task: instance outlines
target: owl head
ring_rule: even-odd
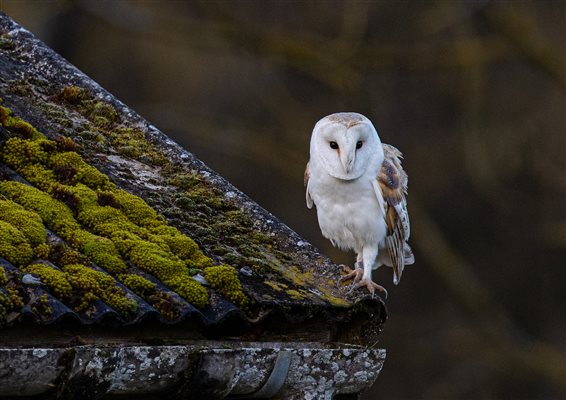
[[[347,112],[331,114],[318,121],[313,130],[310,146],[310,157],[311,163],[316,163],[332,177],[343,180],[353,180],[361,177],[364,173],[368,173],[375,177],[381,166],[384,157],[382,144],[376,130],[369,119],[358,113]]]

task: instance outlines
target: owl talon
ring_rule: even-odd
[[[355,269],[351,269],[351,268],[345,265],[341,265],[342,268],[345,273],[346,271],[346,275],[343,275],[340,279],[341,283],[348,280],[353,279],[353,285],[354,285],[361,281],[363,274],[363,269],[356,267]]]
[[[353,285],[352,291],[358,288],[362,287],[366,287],[370,293],[373,300],[375,297],[375,291],[376,289],[380,291],[384,294],[385,299],[387,299],[388,295],[387,290],[382,286],[370,280],[366,279],[363,279],[358,282],[353,284],[352,287]]]

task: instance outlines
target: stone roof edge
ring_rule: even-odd
[[[385,360],[386,354],[384,349],[347,346],[324,347],[319,344],[300,342],[290,343],[261,343],[253,342],[236,344],[228,342],[203,342],[203,344],[156,346],[103,346],[93,345],[58,348],[41,347],[31,348],[0,348],[0,396],[22,397],[27,396],[50,395],[56,398],[74,398],[97,399],[107,395],[142,396],[146,394],[165,394],[170,398],[196,398],[221,399],[228,397],[297,399],[312,398],[332,399],[336,394],[356,394],[368,388],[375,382]]]

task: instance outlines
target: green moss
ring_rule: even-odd
[[[79,113],[91,121],[96,126],[102,128],[108,128],[118,121],[118,115],[114,107],[102,101],[97,100],[86,90],[76,86],[66,86],[60,93],[59,98],[68,104],[74,106]]]
[[[119,154],[144,162],[148,162],[153,165],[163,165],[168,162],[167,158],[161,153],[155,150],[154,146],[146,140],[143,132],[139,129],[118,127],[112,130],[108,136],[110,143]]]
[[[204,276],[209,285],[235,304],[244,309],[248,308],[251,303],[251,300],[244,292],[235,269],[229,266],[223,265],[210,267],[204,270]]]
[[[151,301],[153,307],[158,310],[161,315],[165,318],[169,320],[173,320],[179,317],[179,309],[168,293],[160,293],[153,296],[151,296],[153,301]]]
[[[78,230],[74,232],[71,242],[75,245],[90,259],[99,266],[112,274],[118,274],[126,272],[127,266],[122,259],[115,245],[110,239],[95,235],[86,231]]]
[[[84,264],[88,263],[88,258],[76,250],[67,248],[63,253],[59,259],[59,264],[63,265],[78,264]]]
[[[0,182],[0,193],[27,209],[36,212],[47,226],[49,228],[63,237],[67,237],[71,231],[80,229],[79,225],[75,220],[71,211],[65,204],[53,198],[40,190],[18,182],[10,181]]]
[[[93,189],[107,189],[115,186],[106,175],[103,174],[94,167],[87,165],[85,167],[79,170],[77,176],[80,182]]]
[[[142,199],[123,190],[114,190],[113,195],[115,200],[129,220],[140,226],[157,226],[165,224],[165,220],[152,208]]]
[[[41,218],[38,214],[32,211],[28,211],[18,204],[12,201],[6,200],[0,200],[0,220],[9,223],[18,229],[27,239],[30,245],[35,246],[46,243],[46,231]]]
[[[59,198],[70,208],[79,214],[81,212],[97,205],[97,194],[94,190],[83,184],[79,183],[73,186],[61,184],[56,185],[53,187],[51,192],[53,196]]]
[[[185,261],[188,267],[198,269],[202,269],[213,266],[214,262],[210,258],[205,256],[199,249],[197,244],[190,238],[182,234],[174,228],[167,226],[158,226],[151,230],[159,235],[153,236],[153,240],[158,240],[163,242],[171,249],[172,253],[176,255],[180,258]]]
[[[42,294],[39,298],[32,306],[32,311],[39,315],[46,316],[50,316],[53,312],[53,310],[50,304],[49,298],[46,294]]]
[[[109,224],[120,230],[124,230],[122,225],[135,225],[130,223],[126,216],[120,211],[115,208],[108,206],[101,206],[96,205],[84,209],[77,216],[78,220],[85,225],[94,229],[100,234],[98,226]],[[101,229],[107,233],[107,234],[112,232],[107,229]]]
[[[52,185],[56,183],[56,179],[55,175],[53,171],[45,168],[42,164],[31,164],[22,167],[18,169],[18,172],[26,179],[35,186],[45,191],[49,191]]]
[[[63,100],[71,104],[76,105],[83,101],[87,100],[91,97],[86,90],[76,86],[67,86],[63,88],[60,96]]]
[[[0,106],[0,124],[9,131],[16,134],[20,134],[25,137],[30,138],[37,138],[44,136],[40,133],[30,124],[17,117],[13,116],[12,112],[8,108]]]
[[[15,169],[18,170],[26,166],[34,164],[46,164],[49,158],[49,154],[46,148],[50,147],[51,143],[56,146],[55,142],[49,141],[44,139],[32,140],[26,140],[16,137],[14,137],[7,140],[0,151],[0,156],[5,163]]]
[[[33,251],[28,241],[22,232],[12,225],[4,221],[0,221],[0,256],[6,259],[14,265],[19,266],[29,263],[33,257]]]
[[[55,139],[57,145],[57,149],[62,152],[77,152],[81,147],[80,145],[75,142],[72,138],[65,136],[61,136]]]
[[[162,280],[167,279],[177,274],[183,274],[188,273],[188,269],[183,261],[169,252],[165,249],[157,244],[144,241],[139,239],[135,239],[129,243],[129,250],[128,255],[134,264]]]
[[[269,286],[274,290],[280,292],[289,287],[285,284],[282,284],[274,281],[266,280],[264,283]]]
[[[8,282],[8,278],[6,274],[5,270],[1,265],[0,267],[0,286],[5,286]]]
[[[290,289],[285,292],[294,300],[303,300],[305,297],[299,292],[296,290]]]
[[[81,157],[78,153],[71,151],[66,151],[53,154],[49,157],[49,162],[52,168],[73,168],[78,170],[85,166],[85,164]]]
[[[142,297],[145,297],[155,292],[156,288],[156,285],[143,277],[139,275],[133,274],[123,274],[119,276],[119,280],[126,286]]]
[[[68,152],[55,153],[50,157],[49,162],[52,169],[56,172],[59,177],[64,177],[63,183],[73,183],[80,182],[90,188],[95,190],[99,189],[112,188],[114,185],[107,176],[103,174],[93,167],[83,161],[81,156],[77,153],[68,151]]]
[[[180,295],[196,307],[202,308],[208,304],[208,293],[205,288],[198,283],[188,274],[170,276],[169,278],[163,280],[164,283],[175,290]]]
[[[118,286],[112,277],[102,272],[92,269],[80,264],[73,264],[62,267],[68,281],[77,291],[81,293],[81,301],[77,309],[84,310],[95,300],[99,298],[122,315],[127,316],[133,313],[137,310],[137,303],[133,300],[127,297],[123,290]]]
[[[36,258],[44,259],[48,259],[50,251],[49,245],[45,244],[40,244],[33,249],[34,254]]]
[[[4,289],[0,289],[0,318],[5,317],[9,313],[20,309],[24,306],[23,298],[19,292],[19,291],[13,288],[6,288]]]
[[[38,276],[41,280],[57,298],[64,300],[66,299],[70,299],[72,292],[72,287],[67,278],[64,272],[45,264],[33,264],[21,269],[24,272]]]

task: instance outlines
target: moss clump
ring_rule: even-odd
[[[118,115],[114,107],[102,101],[97,100],[85,89],[75,86],[66,86],[60,93],[59,98],[68,104],[74,106],[80,114],[87,118],[96,126],[102,128],[108,128],[118,121]]]
[[[23,298],[19,292],[19,291],[13,288],[7,288],[3,289],[0,289],[0,318],[2,318],[12,311],[18,310],[22,308],[24,304]]]
[[[48,245],[46,244],[40,244],[33,249],[35,257],[38,258],[42,259],[46,259],[49,257],[50,249]]]
[[[187,274],[172,276],[162,280],[166,285],[172,288],[180,295],[193,305],[199,308],[205,307],[208,303],[208,291],[196,281],[187,273]]]
[[[286,291],[286,293],[294,300],[303,300],[305,297],[300,292],[296,290],[291,289]]]
[[[144,162],[147,162],[153,165],[163,165],[168,162],[167,158],[161,153],[155,150],[154,146],[150,142],[146,140],[143,132],[139,129],[118,127],[112,130],[108,135],[109,142],[119,154]]]
[[[75,230],[70,237],[70,243],[77,248],[96,264],[110,273],[115,274],[125,273],[127,270],[127,266],[120,256],[120,254],[114,244],[110,239],[92,234],[92,233],[82,230]]]
[[[164,218],[161,216],[142,199],[123,190],[116,190],[112,192],[114,200],[119,206],[122,211],[127,217],[131,221],[137,225],[146,227],[162,225],[166,224]]]
[[[41,218],[37,213],[25,209],[15,202],[7,200],[0,200],[0,220],[9,223],[18,229],[27,239],[30,245],[37,246],[45,243],[46,239],[46,231]]]
[[[165,318],[169,320],[174,320],[180,316],[179,309],[176,303],[172,299],[169,293],[160,293],[155,296],[152,296],[154,301],[152,302],[152,306],[159,311],[160,314]]]
[[[57,138],[56,139],[57,147],[59,151],[66,152],[74,152],[78,151],[81,147],[80,145],[75,142],[72,138],[65,136],[61,136]]]
[[[45,224],[53,231],[65,238],[73,231],[81,229],[79,225],[74,218],[70,209],[63,203],[53,198],[40,190],[18,182],[10,181],[4,181],[0,183],[0,193],[4,195],[28,210],[32,210],[39,215]]]
[[[208,302],[208,294],[205,288],[195,281],[190,275],[188,269],[183,261],[159,245],[141,240],[130,234],[131,235],[123,235],[122,239],[116,238],[119,248],[124,251],[133,263],[143,270],[155,276],[159,279],[166,285],[172,288],[188,301],[197,307],[204,307]]]
[[[56,181],[55,175],[52,170],[46,169],[42,164],[30,164],[19,169],[18,172],[31,183],[37,187],[43,190],[48,191],[51,187]]]
[[[44,316],[50,316],[53,312],[53,310],[50,304],[49,298],[46,294],[42,294],[39,298],[32,306],[32,311],[33,311],[37,314]]]
[[[59,263],[62,265],[79,264],[84,264],[88,263],[88,258],[76,250],[66,248],[59,259]]]
[[[17,170],[29,165],[38,164],[46,164],[49,159],[49,151],[51,147],[56,146],[56,143],[45,139],[29,140],[25,140],[14,136],[6,141],[0,153],[0,155],[5,163]]]
[[[72,287],[81,294],[81,300],[76,309],[83,311],[88,308],[93,301],[99,298],[122,315],[127,316],[133,314],[137,309],[137,303],[133,300],[127,297],[123,290],[118,286],[112,277],[102,272],[94,270],[80,264],[71,264],[63,267],[63,271]]]
[[[63,300],[71,298],[72,292],[72,287],[67,278],[64,272],[45,264],[33,264],[21,269],[24,272],[37,275],[55,296]]]
[[[119,280],[126,286],[142,297],[145,297],[155,292],[156,288],[156,285],[143,277],[139,275],[133,274],[123,274],[119,276]]]
[[[274,290],[280,292],[289,287],[285,284],[280,283],[268,280],[267,280],[263,282]]]
[[[70,104],[76,105],[85,100],[88,100],[90,97],[86,90],[76,86],[67,86],[63,88],[63,89],[60,95],[61,99],[65,101]]]
[[[43,190],[49,191],[52,185],[58,181],[67,184],[73,184],[80,182],[93,189],[107,189],[115,187],[106,175],[102,174],[95,168],[86,163],[78,153],[70,151],[57,152],[61,142],[57,142],[41,138],[34,140],[26,140],[15,137],[7,140],[0,153],[3,161],[21,174],[29,181]]]
[[[44,136],[36,130],[32,125],[25,121],[19,118],[14,116],[11,110],[5,107],[0,106],[0,124],[9,131],[13,133],[21,135],[28,138],[37,138]]]
[[[33,252],[29,243],[24,234],[12,225],[4,221],[0,221],[0,256],[6,259],[14,265],[19,266],[29,263],[33,257]]]
[[[0,266],[0,286],[5,286],[8,282],[8,278],[7,276],[4,268]]]
[[[223,265],[210,267],[204,270],[204,275],[209,285],[235,304],[244,309],[248,308],[251,303],[251,300],[244,292],[235,269],[229,266]]]

